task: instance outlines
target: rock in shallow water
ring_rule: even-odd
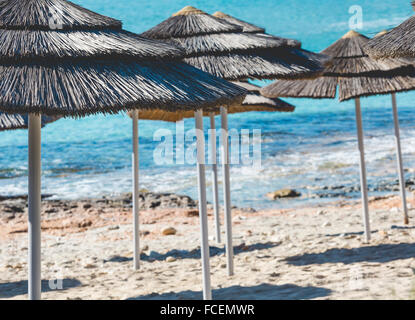
[[[266,195],[270,200],[274,200],[282,198],[291,198],[300,197],[301,195],[301,193],[293,189],[282,189],[272,192],[266,194]]]

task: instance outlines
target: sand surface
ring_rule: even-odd
[[[372,241],[368,244],[363,242],[361,208],[358,203],[335,203],[322,207],[304,208],[288,210],[269,210],[255,213],[233,210],[233,224],[235,252],[235,276],[227,276],[224,244],[217,244],[213,238],[214,228],[212,216],[210,211],[211,278],[214,299],[415,299],[415,210],[410,210],[411,223],[407,226],[403,225],[402,213],[398,209],[399,197],[371,200]],[[45,200],[42,225],[42,258],[43,299],[201,299],[201,270],[199,244],[199,218],[195,209],[168,209],[148,210],[141,212],[141,234],[142,262],[140,271],[134,271],[132,265],[132,233],[130,208],[113,206],[96,208],[80,205],[69,210],[46,210],[54,205]],[[0,220],[0,299],[27,299],[27,230],[26,217],[23,213],[12,218]],[[176,235],[162,236],[162,229],[173,226],[177,231]],[[411,197],[411,207],[415,205]]]

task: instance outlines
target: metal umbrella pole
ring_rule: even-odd
[[[367,182],[366,173],[365,156],[364,149],[363,132],[361,111],[360,98],[355,98],[356,123],[357,127],[358,145],[360,156],[360,170],[361,190],[362,204],[363,222],[365,231],[364,232],[366,241],[369,242],[371,237],[370,232],[369,210],[368,201],[368,197]]]
[[[212,168],[212,182],[213,202],[214,216],[215,220],[216,238],[217,243],[221,243],[220,223],[219,204],[218,178],[217,161],[216,129],[215,124],[215,113],[210,113],[211,140]]]
[[[28,265],[29,276],[28,281],[28,294],[30,300],[41,300],[41,115],[37,114],[29,114],[28,143],[28,158],[29,162],[28,183],[29,190],[28,191],[28,232],[29,236]]]
[[[134,264],[134,269],[137,270],[140,268],[140,261],[139,228],[139,145],[138,122],[138,110],[132,110],[132,142],[133,146],[132,161],[133,187],[132,197],[133,203],[133,232],[134,252],[134,256],[133,260]]]
[[[232,238],[232,215],[231,208],[230,185],[229,155],[228,127],[228,115],[226,107],[221,107],[220,110],[221,115],[222,147],[222,161],[223,181],[224,203],[225,220],[226,240],[226,247],[227,267],[228,275],[231,276],[234,274],[234,270],[233,255],[234,257]]]
[[[202,262],[203,284],[203,296],[204,300],[211,300],[212,298],[210,275],[209,251],[208,234],[207,204],[206,199],[206,188],[205,165],[205,141],[203,129],[203,110],[199,110],[195,112],[195,122],[197,142],[197,161],[198,183],[199,207],[200,226],[201,234],[201,256]]]
[[[400,139],[400,135],[399,120],[397,108],[396,94],[392,92],[392,103],[394,122],[394,128],[396,147],[397,162],[399,178],[400,187],[402,203],[402,207],[404,215],[404,223],[409,224],[408,210],[407,205],[406,196],[406,192],[405,188],[406,184],[404,175],[402,153]]]

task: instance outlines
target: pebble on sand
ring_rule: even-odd
[[[171,227],[167,227],[167,228],[162,229],[162,231],[161,231],[163,235],[174,235],[178,232],[177,231],[175,228]]]
[[[188,217],[192,217],[199,216],[199,210],[195,209],[191,209],[187,211],[186,214]]]

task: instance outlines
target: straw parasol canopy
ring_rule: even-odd
[[[268,112],[292,112],[295,110],[295,106],[277,98],[267,98],[259,94],[260,87],[246,82],[233,82],[236,84],[244,88],[249,91],[249,93],[241,104],[233,104],[228,109],[228,113],[237,113],[261,111]],[[187,118],[191,118],[195,115],[192,111],[182,110],[174,111],[174,112],[157,109],[155,110],[140,110],[139,117],[142,120],[150,120],[174,122],[180,121]],[[204,116],[209,116],[211,112],[204,112]],[[213,113],[216,115],[220,114],[219,109]],[[132,117],[132,112],[128,112],[128,116]]]
[[[168,43],[177,45],[184,49],[187,55],[184,61],[196,67],[219,77],[229,80],[241,80],[249,78],[262,79],[312,77],[322,71],[323,65],[316,55],[304,50],[290,46],[285,39],[262,34],[260,35],[243,32],[243,27],[230,23],[226,20],[213,16],[193,7],[187,6],[169,18],[142,34],[143,37],[162,40]]]
[[[343,101],[359,97],[364,97],[373,95],[393,93],[411,90],[415,88],[415,70],[412,62],[406,59],[394,59],[388,58],[381,60],[377,60],[373,59],[366,54],[364,49],[369,41],[368,38],[354,31],[348,31],[343,37],[321,52],[333,58],[331,65],[326,67],[322,77],[313,80],[289,81],[276,81],[261,90],[261,94],[267,97],[292,97],[315,98],[335,98],[338,87],[339,100]]]
[[[10,130],[23,129],[28,129],[28,124],[29,120],[28,115],[13,114],[9,114],[1,112],[0,113],[0,131]],[[41,126],[43,127],[47,124],[55,121],[59,119],[61,117],[53,116],[43,116],[41,120]]]
[[[261,27],[259,27],[253,24],[243,21],[220,11],[218,11],[212,14],[215,17],[226,20],[228,22],[239,26],[243,28],[242,32],[251,33],[265,33],[265,29]]]
[[[183,51],[174,46],[141,37],[123,30],[120,21],[97,14],[64,0],[12,0],[0,2],[0,93],[0,110],[10,113],[40,113],[48,115],[81,116],[96,113],[112,113],[137,107],[144,108],[155,108],[173,110],[177,107],[189,108],[212,107],[219,102],[227,104],[244,94],[238,87],[211,76],[179,61],[183,56]]]
[[[385,58],[390,57],[395,58],[408,57],[415,58],[415,15],[414,15],[396,27],[381,36],[376,37],[369,41],[365,47],[366,52],[371,56],[375,58]],[[415,10],[415,1],[412,1],[412,6]]]
[[[213,14],[211,14],[215,17],[225,20],[230,23],[234,24],[241,27],[243,32],[248,33],[253,33],[258,35],[261,34],[265,35],[269,37],[280,39],[286,42],[287,45],[293,47],[301,48],[301,42],[297,40],[284,38],[279,37],[267,34],[265,34],[265,29],[257,26],[245,21],[239,19],[227,14],[220,11],[218,11]]]

